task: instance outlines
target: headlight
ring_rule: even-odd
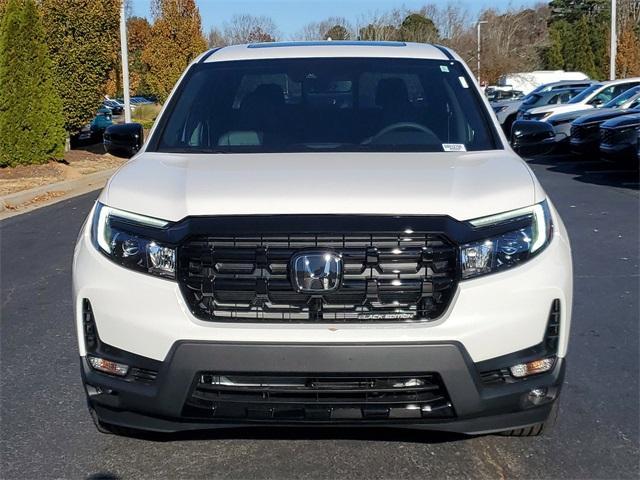
[[[136,233],[142,230],[147,232],[166,227],[169,222],[116,209],[97,203],[93,219],[92,230],[92,240],[95,247],[115,262],[127,268],[168,278],[175,278],[176,261],[176,252],[174,246],[164,245],[147,235]]]
[[[479,228],[517,223],[523,226],[483,240],[463,245],[460,252],[460,261],[462,269],[462,280],[508,269],[523,263],[542,251],[550,241],[552,233],[552,223],[547,201],[538,204],[516,210],[473,220],[469,222],[474,228]]]

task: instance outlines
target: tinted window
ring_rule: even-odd
[[[588,98],[596,91],[602,87],[602,85],[600,84],[595,84],[583,90],[580,94],[579,94],[572,98],[570,102],[571,104],[580,103]]]
[[[198,64],[192,67],[168,106],[149,145],[149,151],[182,152],[242,152],[331,151],[445,151],[443,144],[458,144],[468,150],[485,150],[497,148],[495,133],[484,106],[465,71],[459,63],[429,60],[340,58],[336,59],[286,59]]]
[[[616,108],[622,105],[631,99],[636,95],[637,95],[640,89],[635,87],[633,88],[629,88],[614,98],[604,106],[610,108]]]

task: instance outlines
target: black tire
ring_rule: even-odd
[[[559,407],[559,400],[556,400],[553,405],[548,417],[545,421],[528,427],[504,431],[498,434],[502,436],[519,437],[533,437],[542,435],[550,432],[555,425],[557,420]]]
[[[506,136],[509,141],[511,138],[511,132],[514,121],[515,122],[517,114],[512,114],[506,119],[503,125],[503,130]]]

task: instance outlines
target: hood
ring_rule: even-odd
[[[590,108],[586,109],[582,109],[569,111],[570,112],[564,112],[556,113],[546,119],[546,121],[553,124],[556,123],[564,123],[575,120],[581,117],[586,115],[591,116],[589,115],[595,114],[595,108]],[[601,109],[596,112],[601,112]]]
[[[516,107],[523,103],[523,99],[520,99],[516,100],[503,100],[490,102],[491,107],[512,106]]]
[[[103,191],[100,201],[112,207],[171,221],[177,221],[187,216],[210,215],[293,214],[327,214],[448,215],[461,221],[531,205],[540,187],[525,163],[508,149],[480,152],[452,153],[297,153],[275,154],[202,154],[141,153],[118,170]]]
[[[594,108],[588,105],[582,104],[563,104],[559,105],[551,105],[540,107],[533,108],[527,111],[529,114],[534,115],[534,114],[551,112],[553,115],[573,112],[585,110],[590,110]]]
[[[614,118],[603,123],[601,126],[605,128],[617,129],[618,128],[626,128],[632,126],[640,126],[640,111],[636,109],[632,110],[627,110],[627,115],[624,115],[617,118]]]
[[[595,113],[591,113],[583,115],[576,119],[574,123],[576,125],[582,125],[592,123],[604,122],[605,121],[612,118],[627,114],[632,113],[631,111],[618,108],[602,108]]]

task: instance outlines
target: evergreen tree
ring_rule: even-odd
[[[150,88],[162,102],[166,99],[174,85],[184,70],[194,58],[206,49],[206,43],[201,28],[201,20],[199,12],[194,0],[156,0],[157,17],[152,25],[150,38],[142,54],[142,60],[147,64],[149,69],[146,80]]]
[[[430,43],[438,41],[439,37],[439,33],[433,21],[421,14],[415,13],[407,16],[402,23],[400,27],[400,36],[403,41],[426,43]]]
[[[54,68],[55,86],[64,104],[65,128],[69,134],[75,133],[93,118],[103,98],[108,77],[117,61],[120,0],[40,0],[47,43]]]
[[[566,43],[565,40],[567,32],[567,25],[565,21],[559,21],[550,26],[549,31],[549,46],[545,52],[545,67],[552,70],[561,70],[565,68],[564,47]]]
[[[65,133],[63,127],[62,105],[53,85],[50,63],[40,18],[34,0],[10,0],[4,8],[2,22],[0,26],[0,166],[14,166],[20,164],[44,163],[52,158],[61,158],[64,151]]]
[[[347,28],[342,25],[335,25],[329,29],[326,33],[324,37],[326,39],[330,38],[337,41],[342,40],[349,40],[351,35]]]
[[[582,16],[576,25],[574,31],[574,37],[573,41],[574,51],[571,61],[574,70],[580,71],[592,78],[599,78],[601,75],[596,66],[590,38],[589,30],[590,26],[586,16]]]

